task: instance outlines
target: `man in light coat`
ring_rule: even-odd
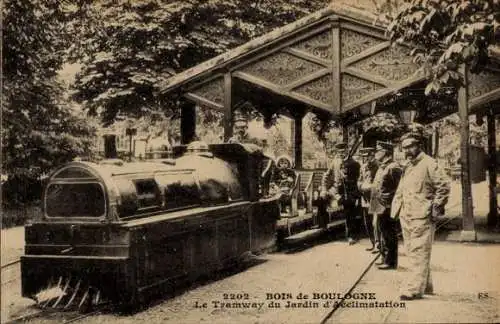
[[[422,298],[424,294],[433,294],[433,288],[430,270],[430,259],[436,220],[444,215],[444,208],[448,200],[450,189],[449,180],[442,168],[438,166],[437,161],[423,152],[421,148],[422,138],[419,134],[409,133],[402,137],[402,148],[409,162],[406,167],[392,204],[391,218],[399,218],[402,227],[404,243],[410,263],[411,272],[406,278],[403,289],[403,293],[400,297],[401,300],[410,300]]]

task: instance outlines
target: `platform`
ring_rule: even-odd
[[[406,307],[394,308],[383,307],[371,308],[339,308],[326,323],[330,324],[337,323],[498,323],[500,319],[499,307],[500,289],[500,274],[497,270],[500,266],[500,245],[445,242],[434,242],[431,261],[431,270],[434,287],[434,295],[425,295],[423,299],[404,302]],[[410,263],[401,244],[399,250],[399,268],[395,271],[382,271],[373,266],[358,285],[353,292],[367,292],[374,293],[377,301],[387,301],[400,302],[399,298],[404,280],[410,275]]]
[[[318,238],[330,230],[344,226],[345,221],[341,219],[339,220],[335,220],[329,223],[326,228],[322,228],[316,227],[290,236],[285,238],[284,241],[285,244],[292,244],[304,241],[313,240]]]

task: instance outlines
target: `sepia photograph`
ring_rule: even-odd
[[[331,324],[338,323],[500,323],[500,140],[500,0],[0,0],[2,16],[1,115],[1,323]]]

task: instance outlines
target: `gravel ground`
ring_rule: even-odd
[[[219,281],[207,280],[192,289],[186,290],[175,297],[157,303],[145,310],[132,315],[107,314],[93,317],[83,321],[90,323],[119,322],[130,323],[142,322],[159,323],[271,323],[318,323],[329,310],[324,308],[286,308],[286,299],[276,300],[268,298],[267,293],[282,293],[291,294],[290,302],[302,302],[297,297],[299,293],[308,294],[326,292],[344,293],[357,278],[371,260],[372,255],[365,253],[363,244],[349,246],[344,242],[328,242],[294,253],[273,253],[259,256],[256,263],[243,271],[234,271],[226,273]],[[2,287],[2,322],[34,310],[30,307],[33,302],[20,296],[20,281],[16,281]],[[250,302],[257,308],[221,308],[216,302]],[[31,319],[30,323],[58,323],[58,318]],[[231,293],[237,297],[239,293],[247,300],[231,299]],[[271,300],[281,304],[281,308],[270,307]],[[199,306],[207,302],[207,308],[196,307],[197,302]],[[345,251],[350,251],[347,259]],[[225,300],[225,294],[229,294]]]
[[[1,264],[3,265],[10,262],[18,259],[23,254],[24,250],[24,227],[16,227],[8,229],[1,229]]]
[[[115,313],[93,316],[82,321],[86,323],[106,323],[110,322],[131,323],[143,322],[156,323],[214,323],[218,324],[245,323],[298,323],[302,324],[319,323],[331,308],[331,304],[325,306],[325,300],[320,300],[317,308],[286,308],[287,299],[278,300],[282,308],[271,307],[267,293],[288,293],[292,295],[291,302],[305,302],[297,298],[301,292],[310,296],[314,293],[345,293],[371,260],[372,255],[363,250],[368,243],[364,240],[359,244],[349,247],[343,242],[331,242],[317,245],[296,253],[275,253],[259,256],[259,262],[243,271],[230,271],[217,281],[208,280],[171,298],[161,301],[143,311],[130,315],[120,315]],[[395,309],[374,308],[370,309],[340,308],[327,323],[380,323],[385,321],[391,323],[472,322],[494,323],[500,321],[499,310],[500,273],[496,271],[500,266],[500,245],[484,244],[464,244],[444,242],[435,242],[433,250],[432,270],[436,294],[419,301],[406,302],[405,308]],[[396,271],[382,271],[372,268],[356,288],[356,293],[374,293],[377,302],[398,302],[398,288],[408,271],[408,261],[401,247],[400,268]],[[19,296],[19,281],[2,287],[2,322],[29,310],[30,301]],[[217,308],[215,302],[224,301],[224,294],[249,295],[247,300],[225,300],[229,302],[253,302],[256,308]],[[30,323],[59,323],[60,317],[31,320]],[[479,298],[479,293],[488,294],[488,298]],[[195,307],[206,303],[206,308]]]
[[[21,297],[20,277],[20,264],[13,266],[2,272],[1,307],[1,317],[2,323],[15,314],[25,311],[26,307],[33,304],[32,300],[25,299]],[[1,264],[4,265],[13,261],[18,260],[24,251],[24,227],[16,227],[14,228],[1,230]]]
[[[266,298],[268,293],[280,293],[291,294],[290,302],[300,302],[305,300],[297,299],[300,293],[311,295],[315,292],[332,292],[343,293],[348,290],[370,261],[371,256],[365,252],[363,245],[348,246],[343,242],[333,242],[316,246],[298,253],[290,254],[276,253],[266,255],[260,258],[265,261],[242,272],[234,274],[221,280],[209,283],[184,293],[177,297],[163,302],[144,311],[127,317],[112,315],[104,315],[91,318],[87,323],[102,323],[110,321],[118,321],[122,323],[150,322],[159,323],[267,323],[318,323],[329,310],[320,303],[320,308],[286,308],[287,299],[273,300]],[[248,300],[240,300],[262,305],[262,308],[247,309],[239,308],[223,308],[215,307],[215,302],[224,300],[224,294],[248,294]],[[271,307],[270,301],[276,301],[281,304],[281,308]],[[200,304],[207,303],[207,308],[197,308],[196,303]],[[226,300],[231,303],[239,300]]]
[[[500,319],[499,307],[500,303],[500,274],[497,270],[500,266],[500,245],[462,244],[443,242],[436,242],[433,247],[431,266],[435,294],[416,301],[406,301],[406,308],[374,308],[370,309],[364,308],[340,309],[328,323],[448,323],[498,323]],[[357,287],[357,291],[366,291],[375,292],[377,296],[384,296],[384,299],[397,299],[400,293],[399,288],[408,271],[408,259],[403,255],[400,259],[400,268],[396,271],[382,271],[375,268],[371,269]],[[480,298],[479,293],[488,294],[488,298]]]
[[[88,323],[121,322],[182,323],[319,323],[330,309],[324,308],[284,308],[286,301],[281,299],[282,308],[271,308],[265,294],[280,292],[292,294],[292,302],[301,302],[296,298],[300,292],[310,295],[315,292],[345,292],[356,279],[370,260],[371,255],[364,252],[367,242],[349,247],[344,242],[332,242],[315,246],[301,252],[291,254],[275,253],[258,257],[262,262],[241,272],[232,273],[217,281],[208,281],[173,298],[160,302],[144,311],[128,316],[109,314],[97,316],[84,320]],[[432,265],[436,295],[407,305],[406,309],[392,310],[387,318],[387,322],[499,322],[499,313],[500,272],[491,270],[500,268],[500,245],[462,244],[437,242],[434,246]],[[393,287],[398,287],[407,272],[407,260],[403,255],[400,262],[400,269],[395,272],[382,272],[372,268],[358,287],[359,292],[375,292],[378,300],[397,300],[399,292]],[[1,322],[29,311],[33,301],[20,297],[20,280],[2,284],[1,299]],[[23,253],[24,237],[24,228],[18,227],[1,231],[1,264],[16,260]],[[350,309],[340,309],[330,322],[382,322],[389,313],[375,309],[358,311]],[[232,309],[215,307],[214,302],[223,300],[225,294],[248,294],[248,299],[243,302],[264,303],[261,309]],[[485,219],[482,210],[487,210],[487,186],[482,183],[473,186],[475,213],[479,222]],[[453,214],[458,212],[460,187],[455,185],[452,189],[448,211]],[[20,275],[16,269],[17,274],[2,275],[2,282]],[[30,321],[34,323],[56,323],[58,320]],[[489,297],[479,300],[479,292],[487,293]],[[196,308],[197,301],[199,306],[207,302],[207,308]],[[232,303],[241,300],[227,300]]]

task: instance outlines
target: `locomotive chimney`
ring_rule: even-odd
[[[116,138],[116,135],[104,135],[104,150],[105,158],[109,159],[116,158],[117,158]]]

